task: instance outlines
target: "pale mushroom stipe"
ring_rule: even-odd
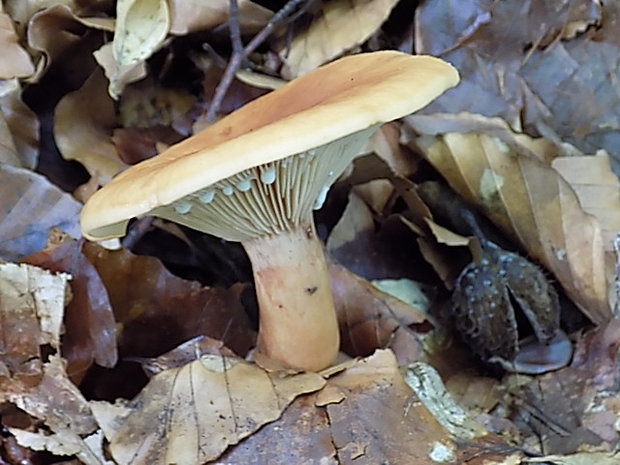
[[[94,241],[125,235],[128,220],[138,215],[154,215],[232,241],[241,242],[251,260],[259,309],[259,350],[267,356],[297,369],[320,370],[334,363],[339,347],[339,332],[322,244],[315,233],[312,211],[322,205],[328,190],[380,125],[407,115],[423,107],[459,81],[458,72],[444,61],[430,56],[414,56],[394,51],[382,51],[345,57],[294,80],[281,88],[251,102],[191,137],[169,148],[157,156],[129,168],[92,196],[82,210],[81,225],[84,236]]]

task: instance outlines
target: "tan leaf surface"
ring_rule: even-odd
[[[112,142],[112,129],[116,120],[114,104],[106,91],[106,82],[101,72],[97,70],[88,79],[81,88],[64,96],[57,105],[54,114],[55,140],[64,159],[78,161],[83,164],[92,177],[96,178],[101,185],[105,184],[116,174],[126,166],[118,157],[116,149]]]
[[[104,402],[92,402],[93,411],[109,442],[111,451],[117,463],[136,465],[144,464],[153,465],[174,463],[185,464],[196,464],[217,458],[229,445],[237,443],[257,430],[264,424],[276,420],[291,401],[300,394],[316,391],[326,383],[319,375],[308,373],[293,375],[278,373],[267,373],[255,365],[238,359],[206,355],[180,368],[171,369],[156,375],[138,397],[134,401],[112,405]]]
[[[3,342],[3,349],[0,358],[0,403],[11,403],[44,424],[51,442],[40,446],[44,449],[52,450],[56,447],[68,447],[67,452],[86,458],[93,454],[79,435],[94,432],[95,424],[88,405],[76,386],[69,381],[65,371],[64,361],[54,353],[59,349],[67,283],[70,277],[62,273],[55,274],[30,265],[0,264],[0,338]],[[44,360],[41,346],[48,346],[52,351]],[[88,464],[101,464],[98,460],[84,460]]]
[[[25,77],[31,75],[34,71],[34,66],[27,52],[18,43],[19,39],[16,33],[12,20],[6,13],[2,13],[2,8],[0,5],[0,55],[2,58],[0,61],[0,79],[8,79],[16,77]]]
[[[385,21],[396,4],[397,0],[335,0],[324,2],[319,15],[314,19],[309,27],[294,38],[289,49],[285,49],[281,53],[285,62],[284,77],[293,78],[304,74],[333,59],[338,57],[348,50],[366,41],[381,25]]]
[[[185,35],[193,32],[211,29],[228,21],[230,1],[226,0],[211,0],[207,2],[200,0],[169,0],[171,18],[170,33],[176,35]],[[249,0],[239,0],[238,4],[239,12],[239,26],[242,33],[255,32],[264,26],[273,14],[271,11]]]
[[[118,0],[117,5],[116,29],[113,41],[113,55],[119,67],[132,66],[144,61],[152,55],[162,44],[168,32],[170,20],[167,0]]]
[[[22,91],[21,87],[16,79],[3,81],[0,85],[0,162],[32,169],[36,166],[39,147],[39,119],[32,110],[24,104],[21,97]]]
[[[538,159],[518,153],[498,138],[478,133],[448,133],[436,139],[421,141],[422,148],[430,162],[440,171],[454,189],[469,202],[480,206],[491,220],[525,248],[531,256],[543,263],[556,277],[573,300],[594,323],[601,323],[612,317],[608,302],[603,239],[597,219],[584,211],[574,191],[559,173]]]
[[[404,339],[408,341],[406,354],[396,351],[400,361],[411,361],[417,359],[422,351],[422,346],[416,334],[407,326],[425,322],[427,318],[423,311],[405,302],[382,291],[366,280],[356,275],[342,266],[330,264],[329,270],[331,284],[341,332],[341,350],[352,356],[368,356],[378,348],[384,348],[389,346],[397,340]],[[404,344],[404,340],[400,340],[399,344]]]
[[[54,272],[68,272],[73,278],[70,284],[72,297],[66,308],[66,315],[64,320],[65,334],[63,339],[62,354],[68,361],[67,373],[77,382],[95,360],[99,365],[111,368],[117,363],[116,330],[114,317],[107,292],[96,270],[81,251],[82,243],[78,241],[67,241],[24,258],[25,262],[39,266]]]
[[[45,178],[31,171],[6,165],[0,165],[0,183],[2,195],[0,195],[0,257],[9,260],[17,260],[24,256],[38,251],[44,248],[51,228],[56,227],[75,237],[80,237],[78,218],[81,205],[68,194],[55,187]]]

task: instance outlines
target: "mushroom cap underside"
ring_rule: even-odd
[[[425,106],[447,89],[459,83],[458,72],[448,63],[430,56],[414,56],[394,51],[384,51],[347,56],[294,80],[283,87],[253,101],[191,137],[169,148],[157,156],[129,168],[92,196],[83,208],[81,219],[82,231],[85,237],[97,240],[121,236],[125,233],[128,220],[139,215],[147,214],[158,207],[167,205],[241,171],[310,150],[374,125],[403,117]]]

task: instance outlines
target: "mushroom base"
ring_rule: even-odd
[[[260,352],[291,367],[311,371],[317,371],[328,367],[335,361],[339,348],[339,331],[323,247],[315,232],[314,225],[310,223],[293,230],[242,242],[252,263],[259,310],[259,330],[258,347]]]

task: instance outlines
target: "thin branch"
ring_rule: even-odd
[[[242,62],[259,46],[264,42],[273,31],[277,25],[286,19],[297,7],[300,3],[307,2],[306,6],[313,2],[306,0],[290,0],[276,13],[271,18],[261,31],[254,36],[247,46],[243,47],[241,39],[238,14],[239,13],[237,0],[230,0],[230,12],[229,27],[231,40],[233,48],[232,56],[216,89],[210,106],[206,116],[207,121],[211,122],[215,120],[216,115],[231,84],[237,71],[241,66]]]

